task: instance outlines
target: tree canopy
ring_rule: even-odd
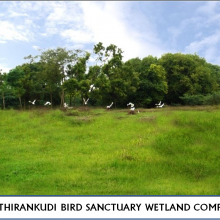
[[[43,105],[47,100],[52,103],[51,107],[56,106],[63,106],[64,102],[70,105],[83,105],[83,99],[89,99],[89,105],[108,105],[113,101],[115,107],[123,107],[129,102],[135,103],[136,106],[145,107],[155,107],[155,103],[162,101],[168,104],[201,104],[210,103],[219,104],[218,99],[220,80],[220,66],[207,63],[205,59],[198,56],[197,54],[167,53],[158,58],[150,55],[143,58],[138,57],[123,61],[123,50],[112,43],[106,47],[100,42],[94,46],[93,54],[86,51],[78,50],[69,50],[59,47],[55,49],[42,50],[40,55],[34,57],[30,55],[24,58],[28,61],[16,67],[7,74],[1,72],[0,77],[0,95],[2,108],[14,106],[13,107],[27,108],[30,100],[37,100],[36,105]],[[96,61],[93,65],[89,64],[90,58],[96,56]],[[12,104],[12,96],[19,101]],[[92,84],[94,89],[89,91]]]

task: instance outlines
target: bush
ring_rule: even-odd
[[[204,102],[207,106],[208,105],[216,105],[220,104],[220,92],[215,92],[215,93],[207,95],[206,97],[205,95]]]
[[[214,92],[214,93],[206,95],[207,96],[201,95],[186,95],[186,94],[182,97],[179,98],[184,102],[185,105],[191,105],[189,106],[198,105],[216,105],[220,104],[220,92]]]
[[[190,106],[198,105],[202,105],[204,104],[205,96],[201,95],[188,95],[186,94],[182,97],[179,98],[184,102],[185,105],[192,105]]]

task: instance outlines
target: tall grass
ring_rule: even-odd
[[[0,195],[7,195],[143,195],[220,195],[220,178],[220,113],[218,107],[214,108],[209,107],[191,108],[186,108],[142,109],[139,114],[129,115],[127,110],[115,110],[107,111],[102,109],[74,110],[64,111],[56,110],[46,111],[38,109],[30,111],[18,111],[12,110],[0,111]]]

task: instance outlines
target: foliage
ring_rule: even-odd
[[[184,104],[190,105],[213,104],[217,104],[218,100],[217,95],[219,91],[220,79],[220,66],[207,63],[205,59],[195,54],[169,53],[163,55],[159,59],[150,55],[141,59],[137,57],[123,62],[123,50],[112,44],[104,48],[104,44],[100,42],[94,46],[92,59],[95,55],[96,61],[93,66],[90,61],[91,55],[89,52],[80,50],[69,50],[59,47],[55,49],[40,50],[41,54],[34,57],[30,55],[25,58],[28,62],[18,66],[11,70],[4,80],[0,79],[0,89],[2,100],[5,103],[4,93],[9,89],[19,99],[20,107],[27,108],[30,100],[36,100],[36,106],[42,106],[47,100],[52,103],[51,108],[60,105],[61,108],[66,101],[70,105],[78,103],[83,104],[83,98],[89,99],[89,105],[108,105],[113,101],[115,107],[125,107],[128,102],[134,103],[136,107],[155,107],[155,103],[161,101],[167,104],[179,105]],[[88,91],[91,85],[94,85],[96,89],[91,92]]]

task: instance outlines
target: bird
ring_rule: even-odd
[[[154,104],[157,106],[161,105],[161,100],[158,104]]]
[[[34,105],[35,105],[35,103],[36,99],[32,102],[33,101],[28,101],[31,103]]]
[[[64,108],[67,108],[68,106],[68,104],[64,103]]]
[[[126,105],[129,106],[130,104],[131,108],[134,107],[134,104],[130,102],[130,103]]]
[[[47,101],[44,105],[46,106],[47,105],[51,105],[51,103]]]
[[[113,103],[112,101],[111,105],[110,105],[105,108],[110,109],[113,104]]]
[[[89,97],[86,101],[83,97],[84,104],[87,105],[87,104],[89,100]]]
[[[133,111],[135,110],[134,104],[130,102],[130,103],[126,105],[129,106],[130,104],[130,110]]]
[[[93,83],[92,85],[90,85],[89,93],[90,92],[92,91],[95,90],[95,87]]]
[[[164,106],[164,102],[163,104],[157,106],[157,107],[162,108]]]

